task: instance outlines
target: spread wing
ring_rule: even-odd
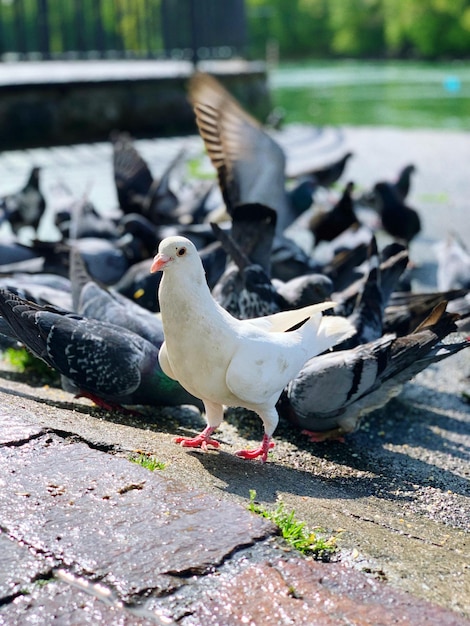
[[[222,192],[230,214],[237,203],[261,203],[282,213],[287,210],[285,187],[285,155],[280,145],[266,133],[255,119],[248,114],[217,80],[206,74],[198,73],[190,81],[190,98],[194,109],[199,130],[213,164],[217,171]]]

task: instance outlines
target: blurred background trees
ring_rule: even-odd
[[[257,55],[262,55],[263,44],[268,40],[277,41],[281,58],[299,58],[307,56],[311,58],[339,57],[372,58],[420,58],[424,59],[470,57],[470,0],[246,0],[251,43]]]
[[[470,57],[470,0],[244,0],[234,0],[245,15],[248,34],[244,56],[251,58],[265,58],[267,48],[278,49],[281,59],[368,58],[384,58],[445,59]],[[198,16],[201,30],[214,33],[218,31],[212,26],[208,0],[0,0],[0,54],[19,52],[26,57],[45,51],[53,58],[75,51],[80,56],[94,51],[114,51],[117,56],[165,56],[162,24],[165,16],[172,12],[181,17],[179,28],[192,16]],[[225,7],[226,0],[219,0],[213,7]],[[230,39],[230,28],[224,37]]]

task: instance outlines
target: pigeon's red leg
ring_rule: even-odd
[[[259,447],[253,450],[241,450],[235,453],[238,456],[245,459],[253,459],[261,457],[262,462],[266,462],[267,460],[268,451],[276,445],[272,442],[270,437],[265,434]]]
[[[338,441],[344,443],[345,441],[342,430],[340,428],[322,432],[318,431],[301,430],[301,434],[307,436],[309,441],[314,443],[318,443],[326,441]]]
[[[89,399],[93,402],[100,408],[104,409],[108,411],[118,411],[127,415],[142,417],[142,413],[126,408],[122,406],[117,403],[106,401],[90,392],[84,391],[82,390],[74,396],[77,398],[84,397]]]
[[[193,438],[185,437],[175,437],[174,442],[179,444],[184,447],[189,447],[200,448],[203,450],[207,450],[209,445],[217,449],[220,445],[219,442],[210,438],[210,436],[216,429],[215,427],[207,426],[200,434]]]

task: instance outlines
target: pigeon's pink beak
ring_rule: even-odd
[[[154,258],[153,262],[150,269],[150,273],[155,273],[155,272],[163,270],[163,269],[167,263],[171,260],[170,256],[164,254],[158,253]]]

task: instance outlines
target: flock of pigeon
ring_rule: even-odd
[[[315,441],[339,439],[357,428],[363,415],[383,405],[401,390],[403,384],[429,365],[469,347],[470,285],[470,254],[454,235],[440,249],[436,293],[414,293],[411,288],[413,240],[422,229],[419,214],[406,203],[414,167],[406,165],[395,182],[379,182],[367,193],[356,194],[353,183],[347,182],[338,197],[329,189],[344,175],[351,152],[322,168],[287,176],[285,153],[268,128],[259,125],[213,77],[199,73],[190,80],[189,93],[199,131],[218,178],[194,182],[184,197],[170,185],[174,169],[186,156],[180,152],[157,181],[127,133],[112,133],[114,178],[120,212],[103,216],[85,197],[77,199],[65,188],[53,216],[61,240],[19,243],[17,235],[25,225],[37,231],[45,209],[37,166],[23,189],[0,199],[0,220],[10,223],[11,237],[0,243],[0,347],[23,345],[61,374],[62,388],[110,410],[139,405],[156,406],[192,404],[204,411],[208,426],[197,436],[176,438],[182,446],[204,448],[220,446],[211,436],[221,423],[225,406],[243,407],[259,414],[265,430],[259,448],[237,452],[241,458],[266,460],[280,415]],[[378,216],[377,228],[388,233],[390,243],[379,250],[373,228],[363,223],[357,208],[367,206]],[[214,196],[221,202],[214,209]]]

